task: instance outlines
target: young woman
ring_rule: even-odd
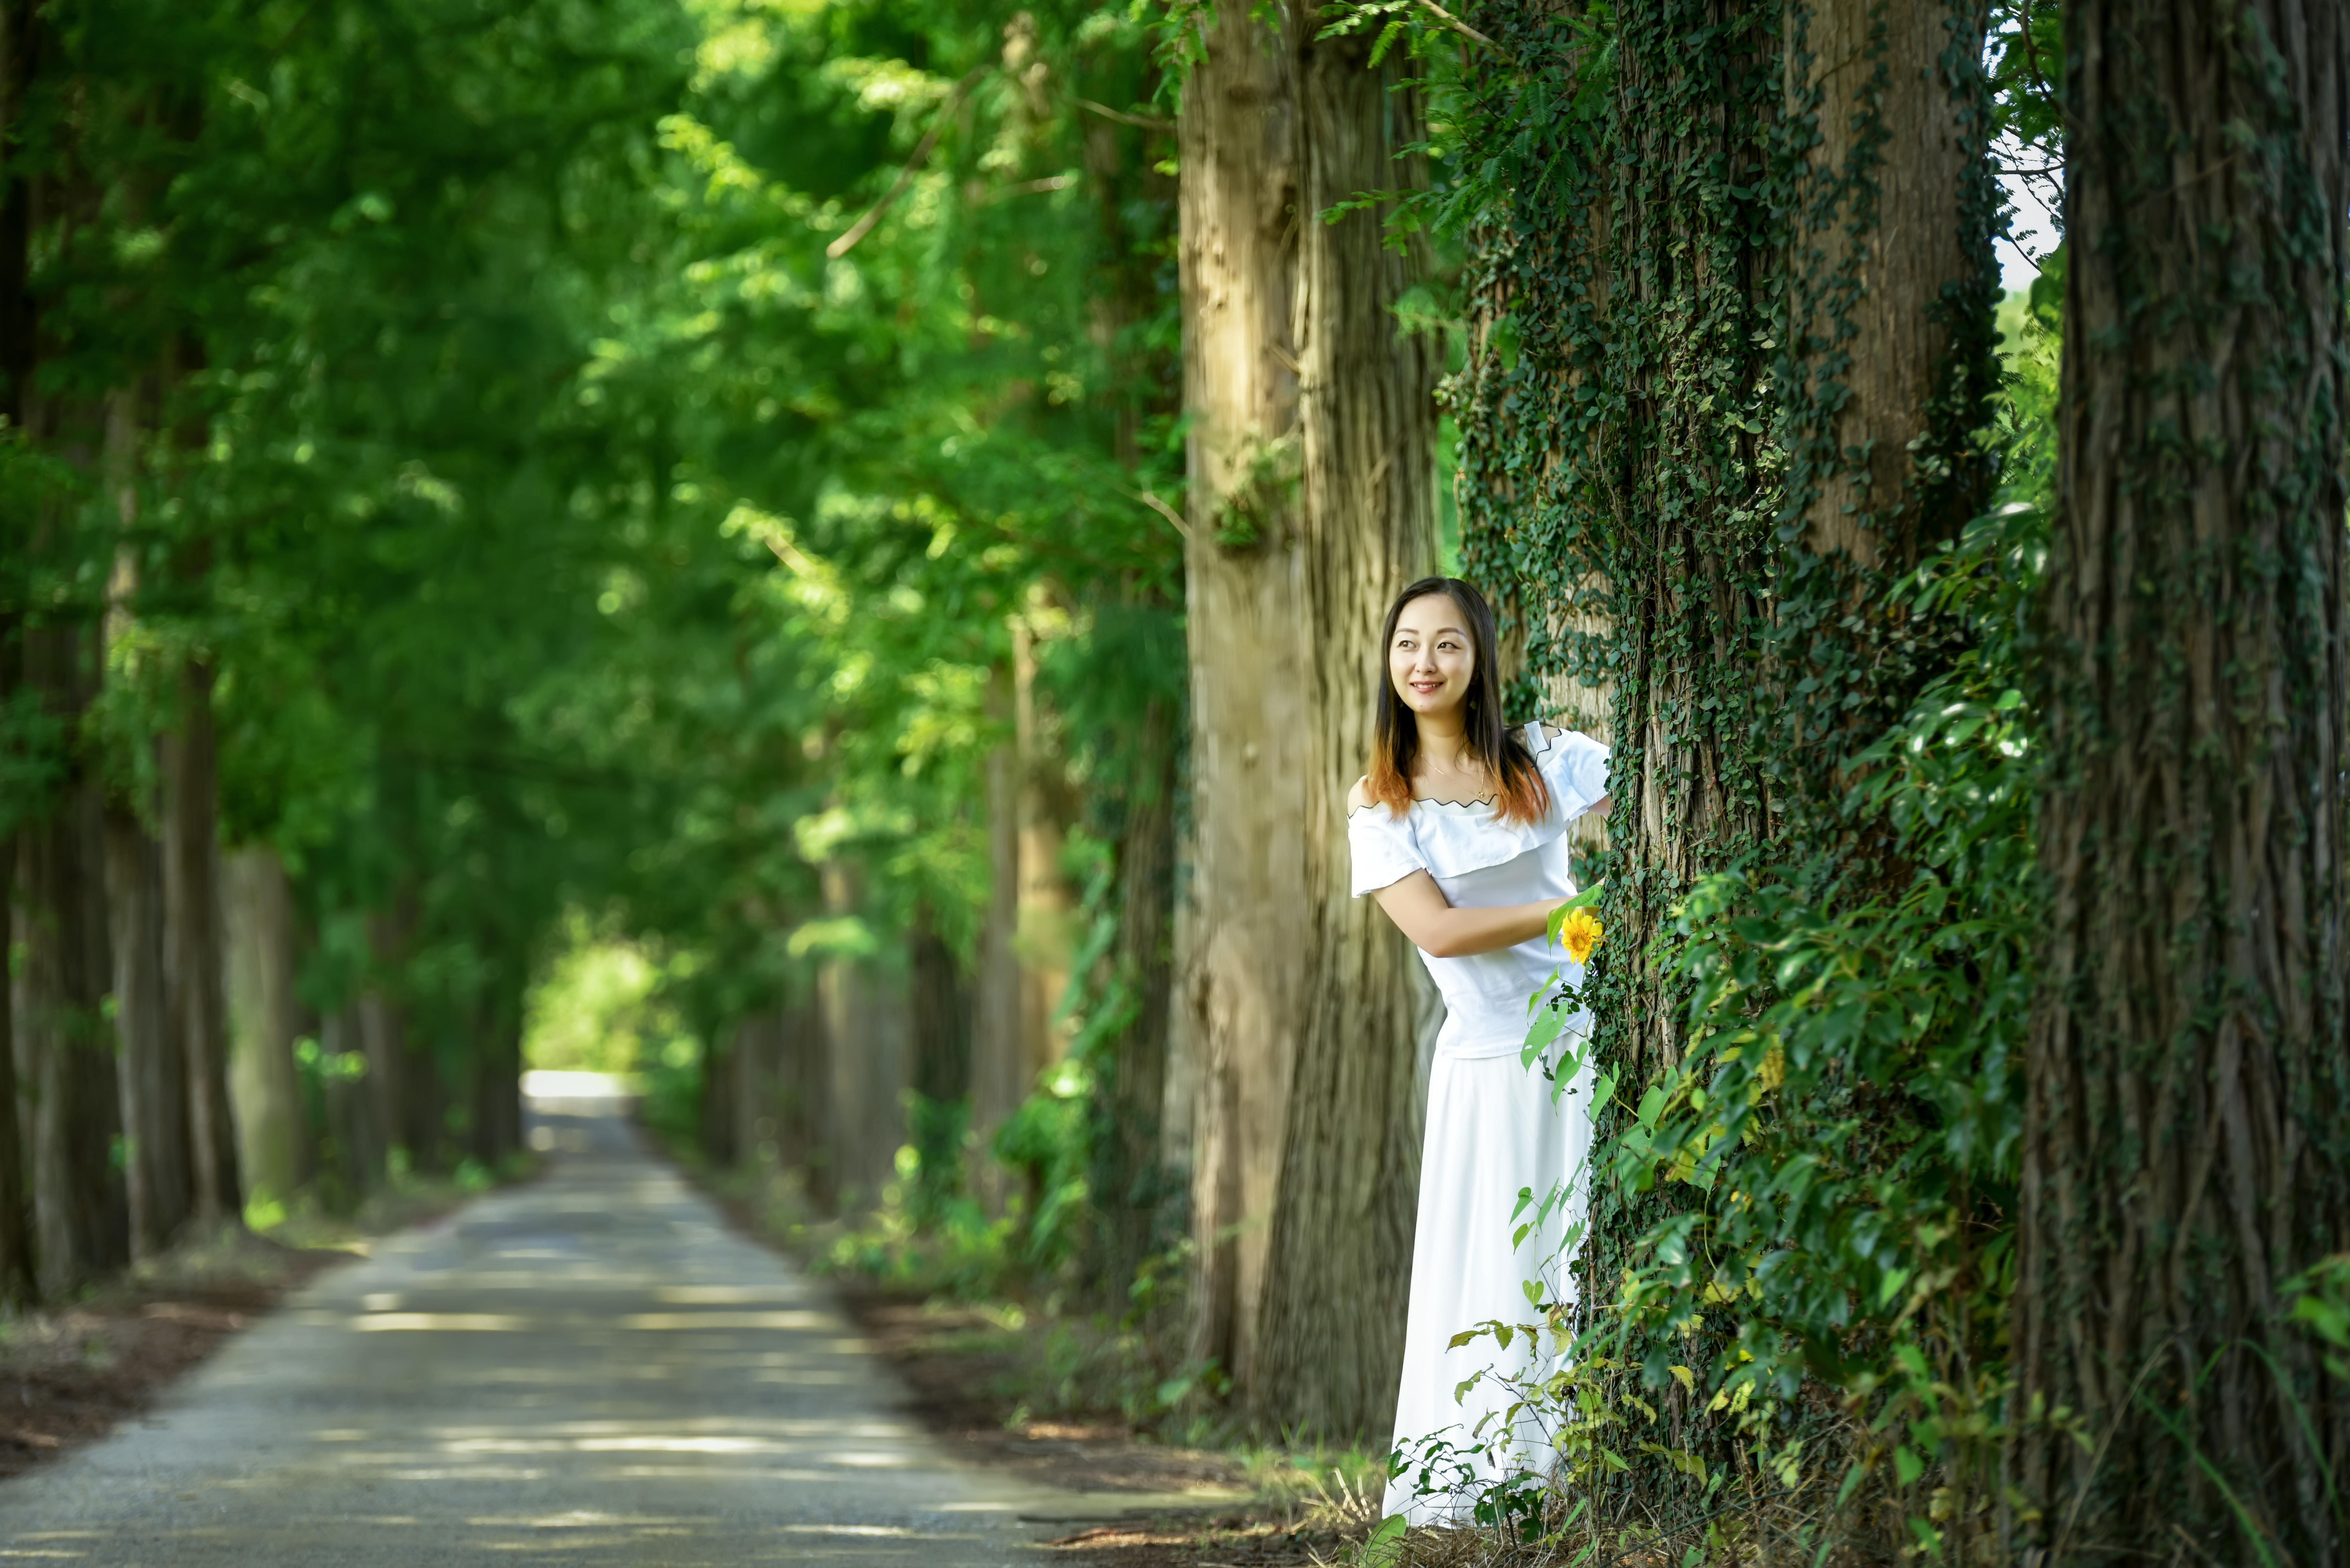
[[[1486,1321],[1536,1322],[1524,1285],[1541,1279],[1543,1300],[1568,1300],[1564,1252],[1587,1207],[1579,1195],[1514,1241],[1557,1183],[1581,1185],[1591,1138],[1588,1069],[1560,1088],[1520,1061],[1536,992],[1580,986],[1581,970],[1547,940],[1549,914],[1574,893],[1565,826],[1579,814],[1607,811],[1607,749],[1586,736],[1534,723],[1514,732],[1503,722],[1492,610],[1475,588],[1462,580],[1431,576],[1405,588],[1385,620],[1388,674],[1378,699],[1370,770],[1350,794],[1348,819],[1355,896],[1370,894],[1419,950],[1447,1005],[1430,1076],[1404,1365],[1394,1439],[1406,1465],[1389,1484],[1386,1510],[1422,1523],[1457,1521],[1481,1487],[1506,1472],[1547,1469],[1551,1448],[1531,1419],[1505,1420],[1516,1395],[1507,1381],[1547,1371],[1547,1351],[1516,1335],[1506,1349],[1487,1335],[1454,1349],[1452,1336]]]

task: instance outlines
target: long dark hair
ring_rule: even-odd
[[[1492,773],[1497,784],[1496,813],[1501,818],[1532,825],[1545,816],[1551,806],[1550,792],[1521,736],[1504,723],[1494,618],[1485,597],[1467,581],[1438,576],[1421,578],[1401,590],[1384,618],[1371,753],[1365,793],[1401,817],[1412,800],[1410,778],[1419,748],[1416,716],[1396,693],[1389,660],[1401,609],[1415,599],[1432,595],[1449,596],[1463,612],[1472,646],[1472,670],[1462,714],[1468,753]]]

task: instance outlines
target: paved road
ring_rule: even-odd
[[[606,1102],[539,1100],[536,1137],[559,1150],[545,1178],[479,1202],[454,1220],[386,1241],[365,1262],[332,1272],[224,1350],[150,1417],[57,1465],[0,1486],[0,1559],[254,1568],[391,1564],[736,1565],[809,1562],[956,1568],[1034,1562],[1027,1543],[1054,1532],[1018,1521],[1023,1510],[1067,1518],[1084,1507],[952,1464],[894,1408],[895,1386],[827,1303],[773,1255],[741,1240],[671,1170],[645,1155]]]

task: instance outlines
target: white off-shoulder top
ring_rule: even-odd
[[[1566,825],[1607,795],[1608,748],[1574,731],[1552,734],[1536,722],[1526,727],[1523,738],[1552,794],[1551,811],[1531,826],[1500,820],[1492,805],[1416,800],[1401,818],[1376,801],[1356,809],[1348,818],[1355,897],[1389,887],[1417,870],[1427,870],[1454,908],[1521,904],[1574,894]],[[1555,972],[1564,986],[1579,989],[1583,973],[1544,936],[1512,948],[1455,959],[1420,955],[1443,998],[1448,1015],[1434,1046],[1439,1057],[1472,1058],[1516,1054],[1531,1023],[1530,1002]]]

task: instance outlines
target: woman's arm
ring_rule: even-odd
[[[1431,956],[1444,958],[1468,956],[1510,947],[1545,935],[1549,913],[1566,897],[1513,906],[1453,908],[1430,874],[1421,869],[1374,894],[1381,908],[1411,941]]]

